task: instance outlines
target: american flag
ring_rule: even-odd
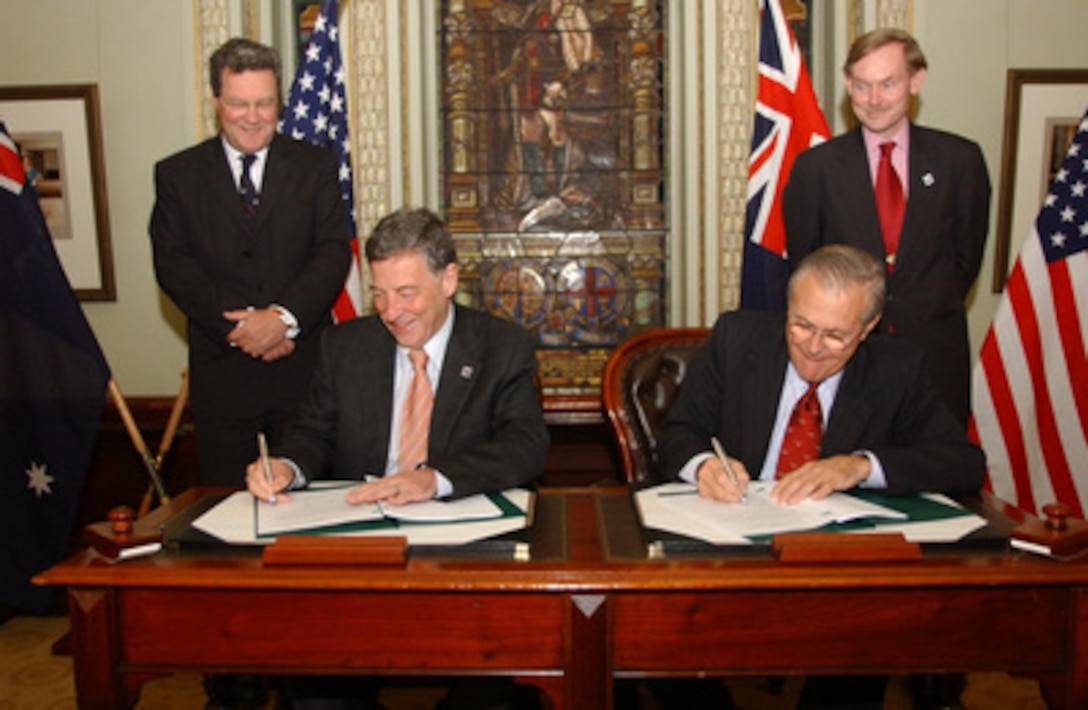
[[[300,63],[278,125],[281,133],[322,146],[333,148],[340,162],[339,175],[342,197],[346,201],[351,234],[353,259],[344,286],[333,307],[333,317],[338,323],[362,314],[361,280],[354,205],[346,92],[346,77],[341,60],[338,26],[338,0],[325,0],[313,27],[312,34]]]
[[[786,242],[781,210],[781,194],[796,156],[802,151],[827,139],[830,134],[812,88],[800,49],[785,18],[779,0],[760,0],[761,20],[759,45],[758,88],[752,144],[749,164],[742,278],[741,306],[746,308],[781,309],[785,308],[785,286],[789,271],[786,255]]]
[[[990,488],[997,496],[1031,512],[1053,501],[1069,505],[1077,517],[1083,517],[1088,498],[1088,347],[1086,340],[1088,313],[1088,117],[1086,113],[1045,198],[1006,285],[1005,294],[983,344],[973,378],[973,431],[987,455]]]

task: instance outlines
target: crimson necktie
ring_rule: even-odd
[[[398,471],[411,470],[427,462],[428,435],[433,405],[433,393],[426,371],[427,353],[422,350],[411,350],[408,354],[413,366],[414,373],[402,407],[398,433]]]
[[[817,383],[811,383],[808,390],[798,401],[791,414],[784,437],[776,470],[776,479],[791,473],[805,463],[819,458],[822,435],[822,417],[819,399],[816,393]]]
[[[257,207],[259,203],[259,195],[252,179],[251,169],[255,161],[255,155],[241,155],[242,163],[242,169],[239,184],[239,191],[247,224],[251,229],[255,226]]]
[[[875,199],[886,252],[886,261],[889,273],[893,270],[906,206],[901,182],[891,161],[891,154],[896,145],[893,141],[880,144],[881,154],[878,166],[875,187]]]

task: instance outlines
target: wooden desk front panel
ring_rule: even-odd
[[[634,675],[703,671],[717,675],[765,672],[876,672],[881,671],[985,669],[1049,670],[1066,667],[1068,630],[1065,625],[1070,591],[1058,588],[997,588],[981,587],[842,590],[736,591],[619,594],[612,597],[613,661],[616,673]]]
[[[422,673],[450,670],[561,670],[563,666],[564,596],[555,594],[407,593],[227,590],[122,589],[117,591],[120,636],[119,659],[123,664],[184,668],[307,668],[341,672],[378,672],[401,669]]]

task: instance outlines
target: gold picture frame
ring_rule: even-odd
[[[115,301],[116,297],[109,226],[97,86],[92,84],[72,85],[0,87],[0,119],[20,149],[41,205],[60,261],[76,296],[83,301]]]
[[[1038,213],[1053,173],[1055,156],[1064,157],[1064,146],[1058,144],[1062,137],[1069,134],[1069,127],[1079,123],[1088,105],[1088,69],[1009,69],[1007,75],[1005,116],[992,289],[993,293],[1001,293],[1009,274],[1011,255],[1019,251],[1013,249],[1013,238],[1017,240],[1017,247],[1030,231],[1032,222]]]

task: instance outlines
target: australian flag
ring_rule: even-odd
[[[802,151],[827,139],[830,134],[812,88],[801,52],[783,14],[779,0],[760,0],[761,21],[759,42],[758,89],[752,144],[749,165],[742,276],[741,304],[742,308],[785,309],[785,288],[789,273],[784,226],[781,211],[781,195],[796,156]]]
[[[317,17],[279,121],[279,131],[294,138],[333,149],[340,161],[339,180],[342,196],[346,203],[352,242],[353,259],[344,286],[333,307],[333,317],[338,323],[362,314],[362,302],[358,244],[355,219],[346,91],[346,77],[341,58],[338,27],[338,0],[325,0]]]
[[[61,560],[67,553],[71,531],[98,429],[110,375],[108,366],[58,260],[33,190],[28,186],[19,151],[4,126],[0,122],[0,602],[29,613],[45,613],[52,590],[33,586],[29,578]]]

